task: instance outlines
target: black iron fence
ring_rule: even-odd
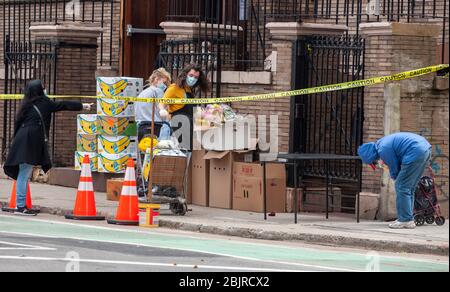
[[[171,21],[182,21],[199,23],[198,42],[209,42],[211,51],[217,53],[220,61],[217,65],[236,70],[265,70],[265,60],[271,51],[271,43],[268,37],[266,26],[267,22],[278,21],[315,22],[348,25],[349,33],[359,35],[360,23],[385,21],[396,22],[423,22],[442,23],[442,63],[444,60],[445,53],[448,48],[448,0],[169,0],[169,14],[167,19]]]
[[[220,92],[220,82],[216,82],[218,74],[220,79],[220,71],[217,71],[218,55],[209,51],[206,43],[201,43],[190,40],[167,40],[161,43],[158,63],[158,67],[164,67],[174,77],[178,76],[182,69],[189,64],[196,64],[200,65],[210,81],[211,87],[208,94],[211,97],[215,97],[217,92]],[[203,97],[201,93],[199,93],[199,97]]]
[[[69,21],[88,23],[94,23],[103,29],[99,42],[99,65],[111,65],[119,58],[113,54],[113,42],[117,42],[113,35],[114,28],[118,31],[120,15],[116,15],[120,4],[117,0],[5,0],[0,2],[0,19],[2,28],[0,41],[3,41],[8,35],[12,42],[30,42],[32,38],[31,33],[29,29],[32,23],[42,22],[56,24]]]
[[[266,16],[281,21],[306,21],[311,18],[332,19],[337,23],[349,23],[352,17],[360,16],[360,22],[387,20],[386,21],[396,22],[405,21],[409,22],[421,19],[440,18],[448,17],[448,12],[443,8],[446,4],[446,0],[351,0],[292,0],[288,1],[284,0],[257,0],[258,3],[265,6]]]
[[[291,131],[294,137],[291,141],[290,152],[299,153],[331,154],[357,156],[358,146],[362,144],[364,89],[360,88],[348,90],[308,95],[296,97],[292,102],[292,120]],[[365,44],[363,39],[359,36],[324,36],[306,37],[297,41],[293,74],[295,82],[295,88],[308,88],[328,84],[333,84],[364,79],[364,60]],[[344,180],[357,181],[360,176],[359,168],[356,161],[337,161],[330,164],[332,177]],[[316,177],[324,177],[326,173],[325,164],[320,162],[312,162],[304,166],[304,174]]]
[[[5,77],[3,89],[5,93],[22,93],[28,81],[35,79],[41,79],[49,94],[56,94],[56,47],[51,44],[37,44],[30,42],[23,42],[11,41],[7,36],[4,45],[4,55]],[[3,121],[0,161],[4,161],[12,141],[14,132],[14,124],[17,112],[20,106],[21,101],[11,100],[3,100]],[[55,120],[54,118],[50,134],[51,155],[54,156],[55,136],[54,138]]]
[[[208,1],[202,0],[169,0],[169,12],[167,18],[170,21],[182,21],[198,23],[198,32],[196,36],[196,40],[199,45],[207,46],[209,51],[217,54],[220,61],[217,65],[218,69],[227,70],[259,70],[263,69],[267,51],[266,40],[266,30],[261,8],[252,1],[227,0]]]
[[[31,34],[30,27],[33,23],[59,24],[69,22],[93,23],[104,29],[98,41],[98,65],[103,66],[112,66],[118,63],[118,53],[113,50],[113,42],[118,42],[118,37],[115,37],[118,32],[120,4],[120,0],[5,0],[0,2],[0,56],[3,60],[3,66],[0,65],[0,70],[4,70],[4,83],[2,88],[4,93],[22,93],[27,82],[32,79],[41,79],[44,83],[48,92],[56,95],[56,47],[49,43],[36,43]],[[15,116],[20,105],[19,101],[6,100],[2,102],[2,113],[1,150],[0,161],[5,158],[13,136]],[[51,130],[51,152],[53,157],[55,150],[54,123]]]
[[[290,152],[313,154],[326,156],[333,155],[357,156],[358,146],[362,144],[363,119],[364,115],[364,89],[357,88],[348,90],[293,97],[291,104],[291,127]],[[292,76],[294,83],[294,88],[308,88],[322,85],[339,83],[364,79],[364,64],[365,42],[359,35],[345,35],[341,36],[317,36],[305,37],[295,42]],[[325,197],[324,200],[335,199],[340,211],[345,212],[352,212],[355,208],[356,198],[361,189],[362,167],[361,162],[356,159],[345,159],[328,161],[324,160],[304,161],[296,173],[301,174],[304,189],[303,198],[325,196],[323,192],[317,190],[317,186],[331,185],[333,191],[338,190],[339,195],[335,196]],[[290,177],[292,181],[293,170],[290,170]],[[303,205],[312,205],[306,200]],[[315,191],[308,188],[315,187]]]

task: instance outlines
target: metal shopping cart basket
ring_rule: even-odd
[[[153,197],[152,195],[151,203],[156,204],[166,205],[173,214],[184,216],[188,211],[187,199],[186,198],[188,182],[188,172],[190,164],[191,156],[190,152],[183,150],[159,150],[155,150],[153,161],[153,168],[151,180]],[[144,178],[149,172],[149,157],[146,158],[141,166],[141,171],[142,175],[138,190],[140,196],[145,197],[148,192],[148,187],[149,181]],[[167,209],[162,206],[161,210]]]

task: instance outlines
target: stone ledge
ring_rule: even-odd
[[[214,29],[239,31],[243,31],[243,28],[240,26],[231,25],[215,24],[201,23],[183,22],[173,22],[162,22],[160,25],[168,36],[173,35],[184,35],[187,37],[192,37],[199,34],[201,30],[209,29]]]
[[[440,35],[440,26],[436,24],[427,24],[407,23],[385,22],[380,22],[378,23],[365,23],[361,24],[360,29],[362,35],[365,36],[388,35],[397,36],[406,36],[429,37],[436,37]]]
[[[64,38],[75,39],[79,38],[88,39],[93,39],[97,40],[101,33],[104,29],[100,27],[96,24],[87,23],[71,22],[65,22],[58,24],[51,23],[45,22],[39,22],[35,23],[31,23],[29,30],[30,30],[32,37],[42,40]]]
[[[348,31],[348,27],[344,25],[323,24],[311,23],[284,22],[271,22],[266,25],[266,27],[270,32],[273,37],[290,37],[295,39],[299,36],[320,35],[341,35],[347,31]]]
[[[264,71],[253,72],[239,71],[223,71],[221,74],[221,83],[230,84],[251,84],[272,85],[272,73]],[[215,78],[218,75],[214,74]]]

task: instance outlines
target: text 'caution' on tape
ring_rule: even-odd
[[[135,102],[142,102],[151,103],[156,102],[162,104],[185,104],[198,105],[205,104],[228,103],[265,100],[282,98],[296,96],[314,94],[352,89],[380,84],[392,81],[398,81],[422,76],[448,68],[449,64],[441,64],[391,75],[366,79],[323,86],[305,89],[301,89],[289,91],[264,94],[236,97],[214,98],[175,99],[167,98],[162,99],[156,98],[122,97],[89,96],[71,95],[50,95],[49,98],[56,99],[100,99],[105,98]],[[23,98],[23,94],[4,94],[0,96],[0,100],[19,100]]]

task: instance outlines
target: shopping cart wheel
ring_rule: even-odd
[[[184,216],[187,212],[187,208],[188,210],[187,204],[183,203],[171,203],[170,205],[170,209],[174,215]]]
[[[445,223],[445,218],[441,216],[439,218],[438,216],[435,220],[436,224],[439,226],[443,226]]]
[[[435,219],[434,216],[427,216],[425,219],[426,223],[430,225],[434,224],[435,223]]]
[[[414,218],[416,226],[423,226],[425,223],[425,217],[421,215],[416,215],[418,216],[414,216],[416,217]]]

